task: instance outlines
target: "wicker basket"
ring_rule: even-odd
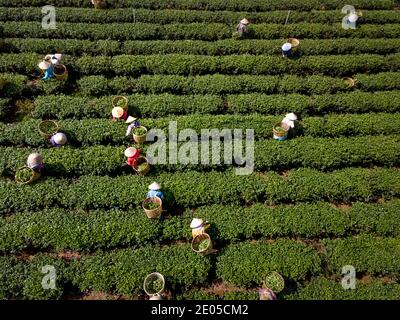
[[[265,276],[264,286],[269,289],[273,291],[274,293],[278,293],[282,291],[283,290],[285,286],[285,282],[283,277],[277,272],[275,271],[271,271],[273,272],[268,273],[266,277]],[[276,285],[274,285],[270,284],[268,279],[271,277],[277,277],[275,278],[279,279],[279,283]]]
[[[57,79],[62,81],[67,80],[68,76],[68,71],[65,65],[61,64],[56,64],[54,68],[54,74]]]
[[[44,139],[48,139],[54,134],[58,132],[59,128],[58,123],[52,120],[44,120],[39,123],[38,128],[40,134]],[[51,130],[51,132],[45,132],[43,128],[46,125],[52,125],[54,129]]]
[[[295,50],[299,48],[300,46],[300,41],[296,38],[288,38],[287,41],[289,43],[292,45],[292,50]]]
[[[151,198],[146,198],[142,203],[142,207],[144,210],[148,218],[152,219],[156,219],[159,218],[162,212],[162,200],[158,197],[149,197]],[[154,209],[146,209],[146,204],[151,202],[154,203],[158,203],[159,205],[160,206]]]
[[[136,128],[134,130],[133,128],[133,138],[136,143],[141,144],[146,142],[147,134],[147,128],[143,126],[138,127],[137,128],[144,128],[146,131],[146,133],[142,135],[137,135],[134,133]]]
[[[210,237],[207,233],[203,233],[198,235],[192,240],[191,247],[193,251],[201,255],[205,255],[211,251],[212,249],[212,242]],[[206,249],[200,250],[199,247],[200,242],[204,240],[208,240],[209,241],[209,245]]]
[[[94,8],[98,9],[102,9],[106,7],[106,2],[103,0],[92,0],[92,4],[94,5]]]
[[[286,125],[282,123],[277,123],[273,128],[273,135],[275,139],[283,139],[287,138],[288,134],[290,128]],[[276,127],[279,127],[277,126],[284,128],[285,132],[278,131],[277,132]]]
[[[348,87],[350,88],[355,87],[356,83],[356,80],[350,77],[344,77],[343,80],[344,80],[348,83]]]
[[[146,277],[143,284],[143,288],[146,294],[150,296],[150,297],[159,296],[163,293],[165,286],[165,279],[163,275],[157,272],[155,272],[146,276]],[[149,287],[153,280],[160,280],[162,283],[162,288],[157,292],[152,292],[151,288]]]
[[[40,178],[41,174],[40,173],[35,171],[27,166],[24,166],[18,169],[16,174],[15,177],[16,182],[20,184],[29,184],[35,181]],[[30,170],[31,172],[31,178],[27,181],[22,181],[18,179],[17,174],[17,173],[22,170]]]
[[[150,170],[150,166],[148,162],[147,158],[143,157],[144,156],[139,156],[133,164],[132,166],[135,171],[139,174],[142,175],[146,175]],[[143,163],[147,163],[147,165],[145,169],[141,171],[138,171],[138,166]]]
[[[115,107],[120,107],[125,111],[127,111],[128,107],[128,101],[127,97],[123,96],[115,96],[112,101],[112,105],[115,109]],[[118,105],[119,100],[120,101],[123,100],[124,102],[123,106]]]

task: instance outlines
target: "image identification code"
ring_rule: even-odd
[[[194,309],[188,307],[168,306],[162,306],[161,304],[156,307],[152,307],[151,314],[154,315],[175,315],[181,317],[186,313],[190,313],[196,315],[248,315],[248,305],[245,304],[241,305],[225,305],[203,304],[196,304]]]

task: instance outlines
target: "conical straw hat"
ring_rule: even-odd
[[[28,156],[27,163],[28,167],[34,166],[35,165],[42,164],[43,162],[43,157],[38,153],[32,153]]]
[[[126,149],[124,153],[124,155],[128,158],[132,157],[137,153],[137,149],[133,147],[130,147]]]
[[[203,220],[198,218],[193,218],[193,219],[190,225],[190,229],[191,227],[192,229],[200,227],[203,223]]]
[[[40,65],[38,65],[41,70],[47,70],[50,66],[50,64],[48,63],[49,62],[43,61],[38,64]]]
[[[112,110],[112,114],[114,118],[121,118],[123,116],[124,112],[123,108],[119,107],[114,107]]]
[[[130,116],[129,116],[126,121],[126,123],[130,124],[131,123],[137,119],[137,118]]]
[[[59,53],[55,53],[57,54],[54,54],[54,57],[59,61],[62,59],[63,55]]]
[[[54,135],[53,139],[56,144],[63,145],[67,142],[67,138],[65,134],[60,132]]]
[[[286,42],[286,44],[285,42],[282,46],[282,50],[285,51],[289,51],[292,47],[291,43]]]
[[[160,190],[161,188],[161,187],[158,183],[154,182],[151,184],[150,184],[148,188],[151,190]]]
[[[246,24],[249,24],[249,21],[245,18],[241,20],[240,23],[248,25]]]
[[[296,114],[292,113],[289,113],[285,115],[285,118],[292,121],[296,121],[297,119],[297,118]]]

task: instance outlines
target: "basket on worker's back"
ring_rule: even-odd
[[[144,156],[139,156],[135,161],[132,166],[135,171],[139,174],[143,176],[147,174],[150,170],[150,166],[148,162],[147,158],[143,157]]]
[[[153,219],[159,218],[162,212],[162,200],[158,197],[150,197],[145,199],[142,203],[142,207],[144,210],[148,218]]]
[[[35,171],[31,168],[27,166],[22,166],[24,167],[19,168],[16,173],[15,175],[15,179],[17,183],[22,184],[29,184],[35,181],[40,178],[41,174],[40,173]]]
[[[265,287],[271,290],[275,293],[279,293],[280,292],[284,289],[285,285],[285,283],[284,279],[278,272],[274,271],[268,273],[266,277],[265,276],[264,285]]]
[[[39,123],[38,128],[40,134],[44,139],[48,139],[54,134],[58,132],[59,128],[58,123],[52,120],[44,120]]]
[[[299,49],[300,45],[300,41],[296,38],[289,38],[288,37],[287,42],[291,44],[292,48],[292,50],[296,50]]]
[[[357,80],[350,77],[345,77],[342,79],[348,83],[348,88],[352,88],[355,87],[356,83]]]
[[[206,233],[202,233],[193,238],[191,245],[192,250],[200,255],[205,255],[211,252],[213,248],[212,243],[210,236]]]
[[[67,80],[68,76],[68,71],[65,65],[61,64],[58,64],[54,66],[54,74],[57,79],[62,81]]]
[[[125,111],[127,111],[128,107],[128,101],[127,97],[123,96],[115,96],[112,101],[112,105],[115,109],[115,107],[119,107],[123,109]]]
[[[145,143],[147,138],[147,132],[148,132],[147,128],[143,126],[140,126],[133,129],[133,138],[136,143],[141,144]],[[140,133],[137,132],[139,131]]]
[[[102,9],[106,7],[106,2],[103,0],[93,0],[91,1],[94,6],[95,9]]]
[[[150,296],[151,297],[155,296],[159,296],[164,292],[165,284],[165,279],[163,275],[157,272],[153,272],[147,276],[146,277],[143,284],[143,288],[146,294]]]

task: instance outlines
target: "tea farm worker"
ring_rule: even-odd
[[[115,107],[112,109],[112,113],[113,121],[118,120],[116,119],[123,120],[127,120],[128,116],[127,111],[120,107]]]
[[[127,124],[129,124],[126,132],[126,136],[129,136],[133,129],[142,125],[137,120],[137,118],[130,116],[129,116],[126,121]]]
[[[147,198],[156,197],[161,198],[159,199],[164,200],[164,194],[161,190],[161,186],[158,183],[154,182],[151,184],[150,184],[148,188],[149,190],[147,194]]]
[[[125,150],[124,155],[128,158],[126,162],[129,166],[133,166],[133,165],[137,159],[140,155],[142,150],[141,149],[137,149],[133,147],[130,147]]]
[[[53,65],[58,65],[61,60],[63,56],[63,55],[58,53],[53,55],[51,54],[46,55],[44,60],[47,62],[51,63]]]
[[[259,299],[262,300],[277,300],[276,294],[270,289],[268,288],[263,288],[259,290]]]
[[[60,147],[66,144],[67,140],[67,138],[65,134],[61,132],[59,132],[57,133],[52,135],[50,139],[52,146],[56,147]]]
[[[358,20],[359,16],[355,13],[351,13],[348,17],[347,19],[349,23],[354,23]]]
[[[290,128],[294,128],[295,124],[296,119],[297,121],[297,116],[293,113],[289,113],[285,115],[285,117],[282,122],[283,123],[287,124]]]
[[[210,226],[208,222],[209,221],[203,222],[203,220],[198,218],[193,218],[191,224],[190,223],[190,227],[192,230],[192,234],[193,238],[200,234],[205,233],[205,232]]]
[[[239,23],[236,28],[237,32],[239,33],[242,38],[243,36],[247,31],[247,26],[249,23],[249,21],[245,18],[243,19],[239,22]]]
[[[42,80],[46,80],[54,77],[54,66],[49,62],[43,60],[43,61],[39,63],[39,68],[44,71],[44,77],[42,77]]]
[[[36,153],[31,153],[28,157],[27,162],[27,166],[33,170],[41,173],[44,171],[45,167],[43,162],[43,158],[40,154]]]

